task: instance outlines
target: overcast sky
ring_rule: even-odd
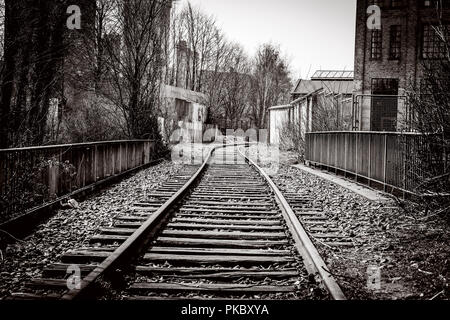
[[[354,55],[356,0],[190,0],[191,3],[200,6],[205,12],[215,16],[218,24],[229,38],[243,45],[250,55],[254,54],[260,44],[268,42],[279,44],[282,50],[290,61],[292,71],[295,78],[300,76],[304,78],[309,77],[318,69],[326,69],[353,70]],[[179,0],[177,6],[184,5],[189,0]]]

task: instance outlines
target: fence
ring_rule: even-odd
[[[361,177],[370,183],[380,184],[386,190],[413,193],[423,177],[423,171],[420,164],[419,153],[423,153],[423,148],[427,148],[423,135],[412,133],[364,132],[320,132],[306,134],[306,160],[315,165],[322,166],[356,176],[357,181]]]
[[[106,179],[140,167],[150,163],[155,153],[155,142],[147,140],[134,140],[130,141],[118,141],[64,145],[0,150],[0,221],[7,220],[10,216],[41,205],[77,190],[87,187]]]

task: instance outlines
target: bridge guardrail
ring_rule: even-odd
[[[106,179],[140,167],[150,163],[155,153],[155,142],[151,140],[126,140],[124,141],[113,141],[21,148],[0,150],[0,222],[7,220],[14,214],[25,212],[39,206],[80,189],[88,187]]]
[[[426,143],[424,135],[416,133],[374,132],[357,131],[359,132],[314,132],[306,134],[306,150],[305,159],[311,164],[325,167],[331,170],[342,172],[346,175],[354,176],[358,180],[367,180],[369,184],[381,185],[385,191],[399,191],[403,193],[414,194],[424,175],[420,154],[426,154],[429,147]],[[442,150],[443,158],[446,151]],[[442,159],[436,162],[438,166]],[[430,158],[426,161],[434,161]]]

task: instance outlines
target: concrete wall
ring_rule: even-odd
[[[161,90],[161,95],[166,99],[173,99],[178,98],[176,99],[184,100],[201,104],[206,104],[208,99],[207,95],[206,95],[202,93],[189,90],[178,87],[171,86],[167,85],[162,85]]]
[[[177,136],[183,137],[183,141],[188,142],[192,141],[201,142],[205,126],[205,122],[207,118],[207,108],[205,105],[207,100],[207,96],[201,93],[188,90],[181,88],[166,85],[162,87],[162,94],[163,105],[160,111],[159,120],[160,129],[165,139],[168,140],[175,130],[179,129]]]

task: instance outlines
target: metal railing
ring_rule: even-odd
[[[7,220],[14,214],[22,213],[80,189],[88,187],[106,179],[140,167],[150,163],[155,153],[155,142],[148,140],[130,140],[60,145],[39,147],[8,149],[0,150],[0,221]]]
[[[305,157],[308,162],[314,165],[322,166],[349,174],[356,177],[356,179],[362,178],[368,181],[369,185],[373,183],[380,184],[385,191],[400,191],[406,193],[414,193],[416,188],[420,184],[423,173],[418,155],[426,147],[424,136],[416,133],[368,132],[315,132],[306,134],[306,152]]]

